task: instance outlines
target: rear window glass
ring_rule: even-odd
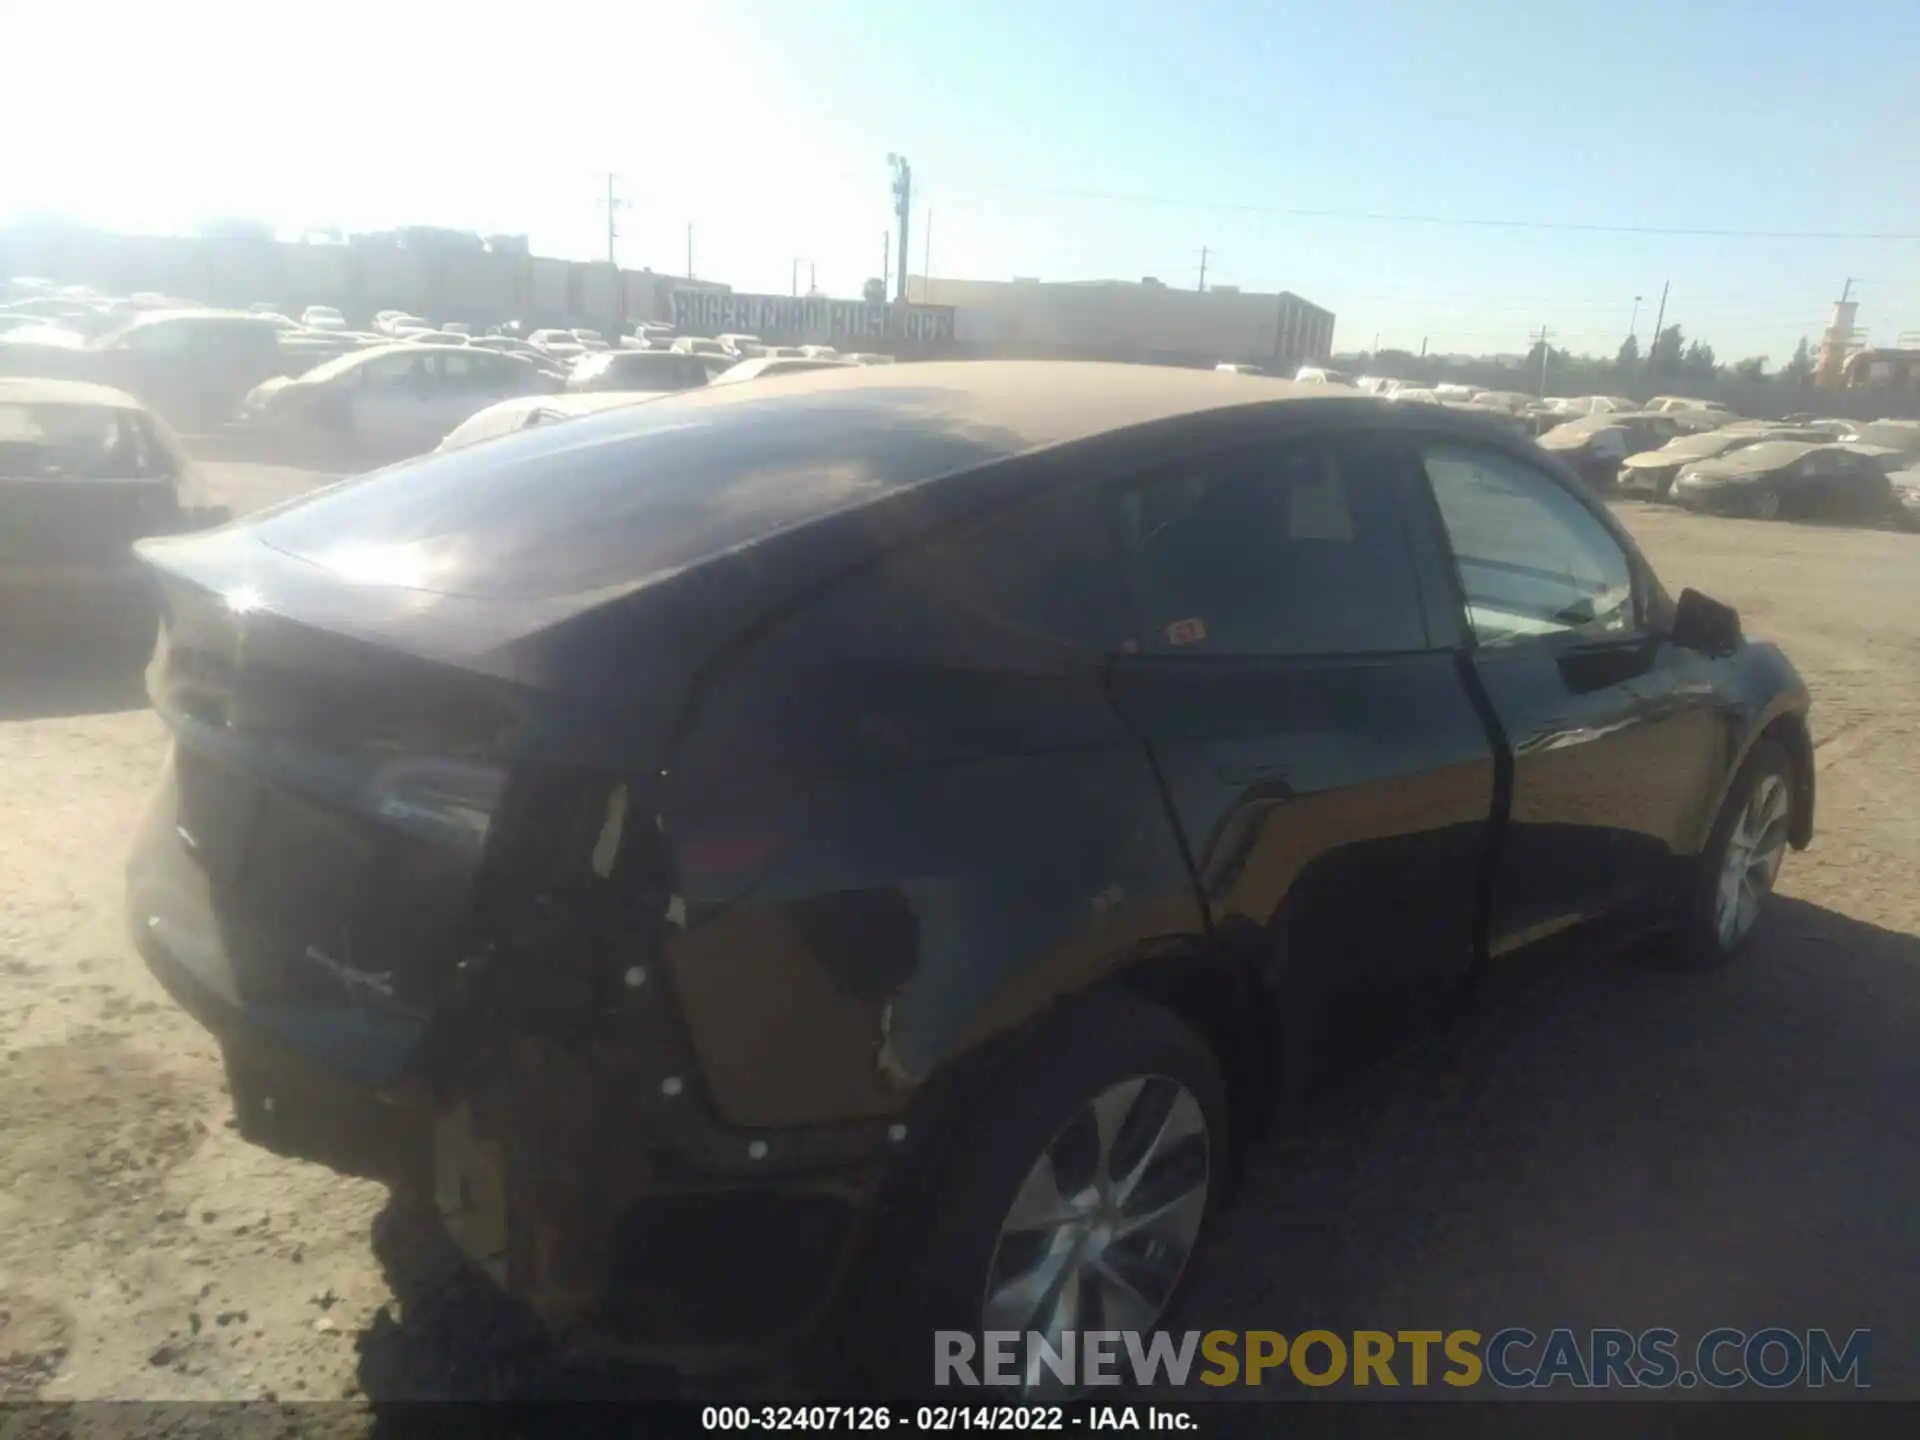
[[[480,446],[437,454],[333,487],[257,523],[260,540],[362,582],[486,598],[540,598],[579,593],[657,576],[903,486],[989,462],[1021,448],[1018,436],[956,425],[952,418],[900,391],[790,395],[714,405],[705,389],[554,426],[539,426]]]
[[[137,412],[103,406],[79,404],[0,404],[0,477],[36,479],[143,479],[164,477],[173,470],[169,457],[156,443]]]

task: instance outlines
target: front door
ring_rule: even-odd
[[[1261,956],[1282,1006],[1309,1009],[1323,1038],[1331,1020],[1343,1038],[1390,1029],[1469,968],[1494,792],[1494,754],[1444,623],[1428,625],[1402,500],[1418,472],[1407,462],[1355,442],[1283,439],[1177,464],[1117,487],[1108,508],[1135,614],[1135,642],[1112,670],[1117,703],[1154,755],[1216,932]]]
[[[1492,898],[1489,943],[1496,955],[1670,886],[1704,834],[1706,814],[1730,753],[1730,728],[1718,709],[1710,659],[1676,648],[1652,632],[1646,618],[1648,593],[1627,549],[1590,503],[1549,472],[1499,449],[1448,439],[1423,443],[1420,456],[1451,554],[1473,646],[1472,661],[1511,751],[1510,794]]]

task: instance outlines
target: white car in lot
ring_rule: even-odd
[[[518,356],[473,347],[400,343],[356,351],[326,362],[296,378],[276,378],[256,387],[247,397],[242,416],[258,426],[293,438],[335,444],[358,454],[398,457],[430,449],[452,428],[485,406],[509,397],[549,394],[560,389],[560,381]]]
[[[552,328],[534,330],[527,338],[529,344],[551,359],[569,362],[586,353],[587,348],[571,330]]]
[[[513,398],[492,404],[459,424],[441,440],[435,453],[452,451],[534,427],[660,398],[660,392],[603,391]]]
[[[753,358],[765,353],[766,345],[757,335],[738,333],[727,333],[716,337],[718,343],[726,350],[744,359]]]
[[[852,368],[852,363],[843,358],[817,358],[765,356],[740,362],[714,377],[710,383],[715,385],[740,383],[823,369]]]
[[[412,331],[429,331],[435,328],[430,321],[405,311],[381,311],[376,314],[373,321],[374,330],[379,334],[396,337]]]
[[[346,320],[341,311],[334,307],[322,305],[310,305],[303,310],[298,323],[310,329],[333,331],[343,331],[347,329]]]

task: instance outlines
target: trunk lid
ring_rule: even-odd
[[[631,794],[646,760],[614,713],[542,683],[528,652],[549,639],[576,664],[590,653],[564,619],[523,607],[517,621],[475,605],[350,584],[257,545],[243,528],[139,547],[162,592],[162,637],[148,670],[149,695],[174,736],[173,754],[129,863],[129,918],[145,939],[238,1022],[363,1085],[392,1085],[416,1059],[435,1019],[461,991],[467,962],[562,881],[545,867],[583,869],[595,836],[576,837],[617,782]]]

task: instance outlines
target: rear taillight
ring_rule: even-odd
[[[378,817],[419,837],[478,853],[484,847],[506,786],[506,769],[492,764],[434,758],[409,758],[382,765],[367,783],[366,802]]]

